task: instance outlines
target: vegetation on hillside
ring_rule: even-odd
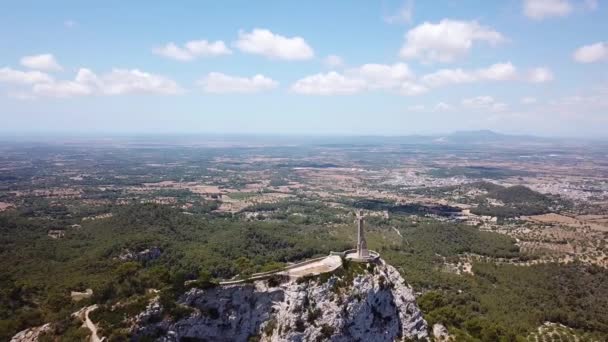
[[[83,222],[80,228],[71,228],[74,218],[58,212],[53,216],[13,210],[0,214],[0,268],[3,276],[0,283],[0,340],[5,340],[21,329],[49,322],[62,322],[55,333],[62,336],[79,336],[83,332],[71,323],[70,314],[88,303],[98,303],[102,307],[92,314],[109,340],[123,340],[128,334],[124,317],[141,309],[149,296],[148,289],[161,290],[161,300],[169,316],[175,319],[188,314],[174,302],[186,289],[185,280],[197,280],[189,286],[214,286],[216,278],[225,278],[273,269],[286,263],[325,254],[330,251],[351,248],[354,231],[348,211],[305,200],[298,200],[247,208],[247,212],[260,210],[266,213],[264,219],[245,221],[242,214],[232,216],[204,211],[188,214],[167,206],[151,204],[138,204],[109,208],[113,217]],[[385,260],[396,267],[420,295],[419,302],[429,323],[442,322],[461,340],[482,341],[521,340],[548,320],[602,338],[608,337],[608,316],[604,310],[608,305],[608,272],[604,269],[574,264],[566,266],[550,264],[528,267],[474,263],[472,275],[459,275],[445,272],[443,266],[446,261],[454,261],[465,252],[496,258],[522,258],[512,238],[470,227],[439,222],[431,219],[412,218],[407,212],[392,212],[391,218],[369,217],[369,247],[380,252]],[[119,260],[119,256],[127,250],[137,252],[156,246],[163,252],[158,258],[149,260]],[[69,291],[94,289],[94,297],[77,303],[71,301]],[[50,239],[47,230],[61,227],[67,230],[64,239]],[[291,217],[305,217],[305,221],[294,222]]]

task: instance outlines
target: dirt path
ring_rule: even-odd
[[[399,236],[399,237],[403,238],[402,234],[401,233],[397,228],[393,227],[392,228]]]
[[[98,308],[97,304],[87,307],[84,313],[84,322],[86,326],[91,332],[90,342],[101,342],[106,339],[104,338],[100,339],[98,335],[97,334],[97,328],[94,323],[90,320],[89,315],[89,313],[97,309]]]

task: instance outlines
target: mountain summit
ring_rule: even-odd
[[[412,288],[408,286],[395,268],[378,259],[378,263],[367,264],[348,262],[335,273],[289,280],[272,278],[247,284],[205,289],[193,288],[180,298],[179,305],[192,309],[190,316],[174,321],[163,319],[163,306],[155,301],[137,317],[136,336],[142,337],[153,335],[161,341],[201,340],[218,341],[320,341],[324,340],[339,341],[395,341],[403,338],[418,339],[427,339],[427,325],[416,303]]]

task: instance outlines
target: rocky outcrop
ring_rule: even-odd
[[[157,322],[163,316],[161,307],[156,301],[137,317],[137,324],[134,330],[134,336],[153,335],[162,341],[177,341],[188,338],[212,341],[246,341],[253,337],[263,341],[394,341],[406,338],[427,339],[427,326],[417,305],[412,290],[394,268],[379,260],[374,268],[358,264],[347,270],[340,270],[333,275],[326,274],[312,278],[302,278],[298,281],[291,280],[279,284],[275,279],[260,281],[250,284],[214,288],[205,290],[191,289],[180,299],[180,303],[194,309],[194,314],[176,321],[165,320]]]
[[[45,332],[53,330],[52,329],[51,323],[47,323],[47,324],[37,327],[27,329],[20,332],[15,335],[11,338],[10,342],[34,342],[38,341],[39,336]]]
[[[142,251],[134,252],[128,249],[124,250],[117,258],[122,261],[133,261],[146,262],[154,260],[160,257],[163,251],[158,247],[152,247]]]
[[[433,337],[436,342],[447,342],[451,340],[451,338],[448,331],[446,327],[442,324],[437,323],[433,325],[432,329]]]

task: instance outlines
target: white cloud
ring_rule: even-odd
[[[135,93],[144,93],[164,95],[178,94],[184,90],[174,81],[162,76],[148,73],[135,69],[114,69],[110,72],[100,76],[88,69],[81,68],[73,80],[56,80],[45,74],[36,71],[24,72],[5,68],[0,70],[0,81],[12,83],[19,83],[32,86],[26,91],[11,92],[22,94],[26,97],[54,97],[63,98],[90,95],[119,95]]]
[[[562,17],[567,15],[572,12],[573,8],[568,0],[523,0],[523,11],[526,16],[535,20],[539,20],[550,17]]]
[[[461,57],[467,54],[476,42],[486,42],[492,45],[496,45],[504,40],[502,34],[488,27],[483,26],[474,21],[463,21],[444,19],[435,24],[426,22],[408,31],[406,35],[406,40],[400,51],[400,57],[408,59],[419,59],[425,62],[432,62],[436,61],[445,63],[452,62]]]
[[[106,74],[101,77],[101,89],[104,94],[113,95],[119,95],[133,93],[143,93],[165,95],[180,94],[183,90],[176,82],[163,76],[153,74],[141,71],[137,69],[113,69],[110,73]],[[93,73],[86,75],[89,82],[96,80]],[[79,77],[83,77],[79,72]]]
[[[608,61],[608,43],[604,42],[600,42],[593,44],[584,46],[579,48],[574,52],[573,57],[577,62],[582,63],[592,63],[602,61]]]
[[[442,69],[437,71],[430,74],[424,75],[421,79],[422,83],[432,87],[438,87],[453,84],[469,83],[477,80],[476,76],[472,73],[459,68],[460,69]]]
[[[510,62],[497,63],[485,68],[470,70],[460,69],[441,69],[418,78],[405,63],[396,63],[391,65],[383,64],[365,64],[358,67],[345,70],[343,74],[335,73],[311,75],[297,82],[297,92],[309,94],[335,94],[353,93],[365,90],[387,90],[404,95],[412,96],[426,93],[430,89],[449,85],[479,82],[516,81],[536,83],[547,82],[553,80],[553,74],[548,68],[540,67],[521,72]],[[335,86],[337,90],[328,90],[327,84]],[[312,90],[314,83],[317,90]]]
[[[61,65],[57,62],[52,54],[41,54],[39,55],[25,56],[21,58],[20,63],[24,66],[28,68],[36,70],[51,71],[58,71],[62,70]]]
[[[255,93],[273,89],[278,86],[278,82],[261,74],[258,74],[250,78],[226,75],[222,73],[212,72],[198,82],[205,92],[212,93]]]
[[[300,94],[313,95],[333,95],[338,94],[342,95],[347,94],[353,94],[361,91],[366,88],[366,83],[362,79],[350,78],[333,71],[325,74],[321,73],[305,77],[297,81],[291,87],[292,91]]]
[[[456,109],[460,111],[467,110],[465,111],[479,112],[502,113],[508,110],[509,106],[505,103],[501,102],[490,96],[479,96],[475,97],[462,99],[459,104],[454,105],[444,102],[439,102],[432,106],[427,107],[427,106],[421,104],[408,107],[408,111],[429,112],[427,113],[452,111]]]
[[[384,17],[384,21],[390,24],[395,24],[404,23],[409,24],[413,21],[414,5],[414,0],[405,0],[403,4],[399,9],[396,14],[387,16]]]
[[[444,112],[452,110],[455,107],[445,102],[439,102],[434,105],[427,106],[422,104],[414,105],[408,107],[407,110],[411,111],[426,112]]]
[[[333,94],[350,94],[365,90],[390,90],[400,94],[409,96],[418,95],[427,91],[427,88],[415,82],[415,76],[406,63],[396,63],[391,65],[370,63],[354,68],[348,69],[343,74],[332,72],[325,74],[318,74],[306,77],[298,81],[292,86],[292,90],[299,93],[306,94],[328,95]]]
[[[439,102],[433,107],[433,111],[447,111],[452,109],[452,106],[448,104],[443,102]]]
[[[539,67],[531,70],[528,75],[528,81],[534,83],[543,83],[548,82],[554,80],[554,76],[551,70],[545,67]]]
[[[19,84],[31,84],[48,82],[52,82],[53,78],[49,75],[45,73],[38,71],[24,71],[16,70],[6,67],[0,69],[0,82],[6,83]]]
[[[314,51],[303,38],[298,36],[289,38],[274,33],[266,29],[255,28],[252,32],[239,31],[239,39],[235,42],[235,46],[240,50],[246,53],[256,54],[265,56],[271,58],[290,60],[304,60],[314,58]]]
[[[498,112],[506,110],[509,107],[504,103],[496,101],[493,97],[489,96],[478,96],[476,97],[463,99],[461,103],[464,107],[472,109],[490,110],[491,111]]]
[[[384,89],[398,87],[406,80],[410,80],[414,78],[414,74],[406,64],[402,63],[396,63],[392,65],[378,64],[371,63],[369,64],[365,64],[357,68],[351,69],[347,71],[348,75],[362,80],[366,83],[368,88],[373,89]]]
[[[410,96],[414,96],[422,94],[427,92],[428,88],[422,85],[416,83],[410,82],[403,82],[400,86],[399,93],[403,95]]]
[[[232,52],[225,44],[224,42],[220,40],[213,42],[209,42],[206,40],[196,40],[187,42],[186,42],[183,47],[177,46],[175,43],[171,42],[162,47],[153,49],[153,53],[166,57],[181,61],[191,61],[198,57],[205,57],[225,55],[231,54]]]
[[[534,104],[538,102],[536,98],[534,97],[524,97],[521,99],[521,103],[524,104]]]
[[[535,68],[529,71],[527,75],[522,75],[514,65],[510,62],[504,63],[497,63],[485,68],[473,70],[464,70],[460,68],[454,69],[441,69],[435,72],[425,75],[421,79],[421,83],[430,87],[439,87],[448,85],[488,81],[526,81],[536,83],[551,81],[554,77],[550,69],[543,67]]]
[[[93,93],[94,89],[87,85],[76,81],[58,81],[56,82],[35,84],[32,89],[34,95],[39,96],[65,98],[69,97],[90,95]]]
[[[498,63],[491,66],[487,68],[478,70],[477,75],[480,79],[485,80],[493,80],[498,81],[513,80],[517,78],[517,69],[512,63],[508,62],[509,63]]]
[[[326,67],[331,68],[338,68],[344,66],[344,62],[342,58],[340,56],[334,55],[329,55],[324,59],[324,63]]]
[[[467,98],[462,100],[462,105],[466,106],[467,107],[482,107],[487,106],[491,104],[495,101],[492,96],[476,96],[478,97],[471,98]]]

